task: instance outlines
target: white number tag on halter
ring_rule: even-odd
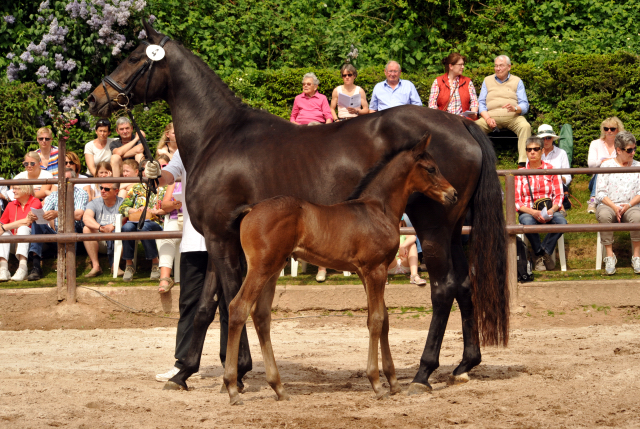
[[[157,45],[149,45],[146,49],[146,53],[149,58],[153,61],[159,61],[164,58],[165,54],[164,50],[161,46]]]

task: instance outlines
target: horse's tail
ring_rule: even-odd
[[[473,292],[474,316],[478,330],[482,337],[482,345],[507,345],[509,325],[509,288],[507,282],[506,233],[502,202],[502,188],[495,169],[497,159],[491,141],[477,125],[467,120],[462,120],[473,138],[478,142],[482,152],[482,163],[481,172],[472,201],[472,212],[473,216],[470,255],[470,274]]]
[[[252,211],[254,204],[250,205],[242,205],[235,209],[232,213],[229,221],[227,225],[227,230],[228,230],[234,233],[239,233],[240,229],[240,225],[242,221],[247,214]]]

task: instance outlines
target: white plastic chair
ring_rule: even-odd
[[[292,256],[291,261],[291,276],[295,278],[298,274],[298,269],[299,263],[300,263],[301,271],[302,273],[306,273],[307,265],[308,264],[304,261],[300,260],[300,261],[301,262],[296,261]],[[349,271],[343,271],[343,275],[346,277],[350,276],[353,274]],[[285,276],[285,272],[284,267],[280,274],[280,277]]]
[[[565,250],[564,245],[564,233],[559,239],[557,243],[556,249],[560,259],[561,271],[567,271],[566,260]],[[525,234],[517,234],[522,239],[526,246],[529,246],[529,242]],[[551,256],[552,260],[556,263],[556,251]],[[599,235],[598,238],[599,241]]]

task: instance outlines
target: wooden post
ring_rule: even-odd
[[[516,235],[508,234],[507,237],[507,279],[511,300],[510,305],[513,309],[513,305],[517,302],[518,287],[517,278],[517,260]],[[506,225],[516,225],[515,196],[515,177],[509,174],[505,176],[505,193],[506,215]]]
[[[76,303],[76,243],[67,243],[63,245],[66,247],[66,265],[67,299],[67,303]],[[65,227],[67,232],[71,233],[75,232],[74,203],[74,184],[70,183],[66,183],[67,191],[67,202],[66,206],[68,214]]]
[[[67,214],[66,205],[66,182],[65,171],[66,149],[66,140],[65,136],[61,136],[58,140],[58,214],[58,233],[64,233],[68,231],[65,227]],[[58,301],[62,301],[66,294],[64,290],[66,269],[66,259],[65,254],[66,246],[59,242],[58,247],[57,272],[57,297]]]

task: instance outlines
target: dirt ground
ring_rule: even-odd
[[[252,325],[248,324],[254,369],[245,379],[247,386],[242,406],[230,407],[227,393],[220,393],[222,370],[218,359],[219,326],[215,321],[209,332],[202,360],[201,376],[190,379],[190,392],[162,391],[163,384],[155,381],[155,374],[171,368],[175,336],[175,320],[129,314],[114,307],[56,304],[46,295],[0,297],[0,374],[0,427],[17,428],[71,427],[76,428],[140,428],[279,427],[283,428],[482,427],[640,427],[640,311],[632,308],[602,308],[584,307],[555,311],[529,310],[513,316],[509,348],[483,348],[483,363],[472,372],[470,383],[447,388],[445,379],[461,359],[462,343],[458,310],[452,313],[440,356],[441,367],[431,377],[434,393],[417,396],[398,395],[378,402],[364,373],[368,341],[365,314],[325,317],[318,313],[275,314],[272,332],[273,345],[282,378],[293,400],[276,403],[275,395],[266,382],[258,341]],[[391,317],[391,347],[400,382],[406,390],[417,368],[431,318],[428,314],[408,313]]]

